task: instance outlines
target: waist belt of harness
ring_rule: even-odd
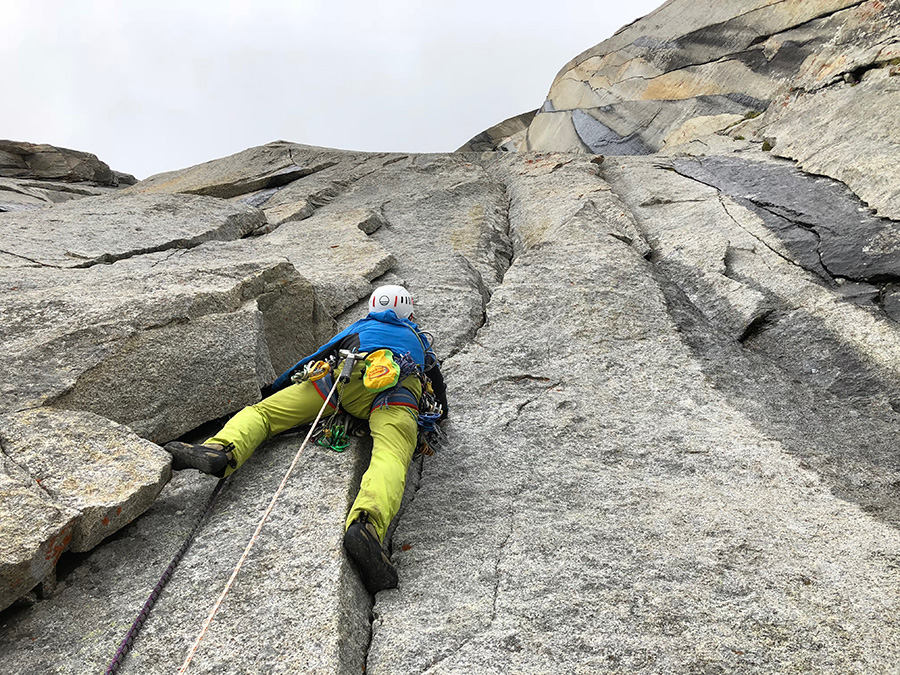
[[[409,390],[403,387],[397,387],[397,388],[385,391],[376,396],[370,409],[370,411],[382,406],[403,406],[412,409],[416,415],[419,412],[418,401],[414,394]]]

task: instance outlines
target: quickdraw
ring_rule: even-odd
[[[349,421],[346,419],[337,419],[345,416],[342,414],[332,416],[328,423],[323,427],[321,432],[316,439],[317,446],[318,445],[339,453],[344,451],[349,447],[348,432]]]
[[[333,357],[331,362],[321,360],[309,363],[301,370],[291,376],[292,383],[300,383],[306,381],[316,381],[321,379],[333,370]]]
[[[338,413],[331,416],[320,432],[316,440],[316,444],[330,449],[335,452],[344,452],[349,446],[348,438],[350,425],[349,416],[345,413]],[[340,400],[343,387],[349,380],[356,362],[365,358],[368,354],[340,349],[339,354],[344,360],[340,375],[337,379],[334,406],[340,412]],[[323,377],[332,370],[332,366],[321,360],[312,370],[315,374],[323,369],[319,364],[328,368],[319,377]],[[308,379],[314,379],[311,374]]]

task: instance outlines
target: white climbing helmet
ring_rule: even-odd
[[[413,312],[413,299],[411,295],[404,287],[397,285],[385,285],[377,288],[370,297],[369,302],[369,312],[378,312],[390,309],[394,311],[399,318],[409,318]]]

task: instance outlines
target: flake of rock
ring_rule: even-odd
[[[53,181],[41,181],[5,178],[0,178],[0,212],[13,212],[44,208],[53,204],[60,203],[89,196],[99,196],[116,192],[117,188],[97,186],[83,183],[76,184]]]
[[[118,180],[115,172],[93,154],[44,144],[36,144],[6,140],[0,140],[0,176],[18,178],[35,178],[72,181],[92,181],[103,185],[118,186]]]
[[[265,222],[263,214],[255,208],[239,205],[232,205],[217,199],[187,195],[129,195],[118,194],[75,201],[47,210],[0,214],[0,235],[4,252],[20,258],[23,264],[36,262],[42,265],[57,267],[87,267],[153,252],[195,246],[205,241],[238,239],[248,234]]]
[[[238,242],[210,242],[194,249],[140,256],[109,265],[74,270],[28,267],[0,271],[0,312],[5,333],[1,367],[7,377],[0,389],[0,411],[50,404],[62,408],[91,411],[127,425],[142,436],[160,443],[259,399],[259,389],[296,360],[296,355],[311,352],[331,331],[332,323],[315,299],[314,290],[282,256],[251,254]]]
[[[344,152],[278,141],[266,145],[248,149],[225,158],[215,160],[185,169],[156,175],[142,181],[125,191],[140,193],[183,193],[228,198],[244,195],[265,189],[282,186],[333,166]]]
[[[677,171],[717,188],[753,209],[778,235],[798,263],[830,280],[833,276],[862,281],[893,279],[900,275],[898,222],[876,216],[842,184],[824,177],[814,178],[798,170],[790,164],[755,161],[738,157],[710,157],[693,160],[676,160],[673,164]]]
[[[89,413],[40,408],[0,416],[0,442],[7,457],[32,476],[54,501],[80,513],[71,530],[71,551],[79,552],[88,551],[105,538],[130,522],[150,506],[170,476],[169,466],[171,459],[159,446],[139,438],[128,429],[99,416]]]
[[[87,183],[75,183],[58,181],[8,178],[0,178],[0,210],[7,212],[40,208],[85,197],[109,195],[118,192],[118,188]]]
[[[895,77],[882,81],[866,81],[855,85],[840,85],[808,94],[798,94],[789,98],[771,122],[767,118],[761,121],[761,133],[776,139],[773,149],[774,154],[794,159],[806,172],[830,176],[845,183],[870,207],[885,217],[900,221],[900,178],[896,169],[896,148],[900,141],[900,133],[893,121],[893,114],[900,102],[900,79]]]
[[[459,148],[456,152],[479,152],[499,150],[519,150],[518,145],[529,125],[538,111],[534,110],[507,119],[477,135]]]

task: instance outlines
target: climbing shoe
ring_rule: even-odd
[[[237,466],[231,451],[220,445],[191,444],[175,441],[167,443],[163,448],[173,456],[172,470],[180,470],[192,468],[217,477],[223,477],[228,466]]]
[[[345,533],[343,543],[346,550],[357,566],[362,580],[369,593],[374,594],[385,589],[396,588],[398,584],[398,575],[387,554],[381,545],[373,524],[368,521],[368,514],[364,513],[358,519],[351,524]]]

